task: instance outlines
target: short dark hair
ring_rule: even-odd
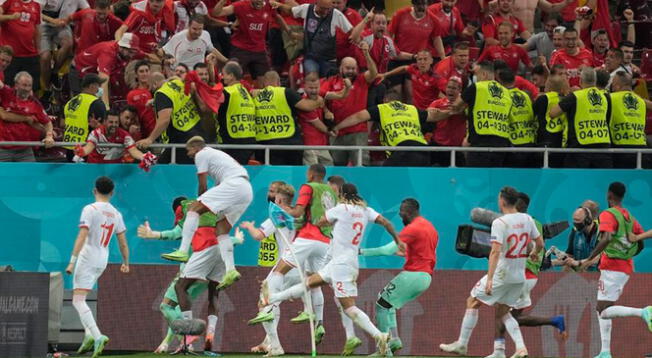
[[[405,206],[407,210],[413,213],[418,212],[420,209],[420,205],[418,201],[414,198],[406,198],[400,203]]]
[[[128,111],[136,114],[137,115],[138,113],[136,107],[132,105],[125,105],[119,112],[120,114],[126,111]]]
[[[332,175],[327,178],[327,182],[330,183],[337,185],[339,187],[340,187],[345,184],[345,180],[342,176],[336,175]]]
[[[545,75],[549,72],[548,71],[545,66],[540,64],[535,66],[534,66],[531,72],[534,75],[547,76]]]
[[[111,1],[109,0],[96,0],[95,3],[95,8],[100,9],[106,9],[110,7],[111,5]]]
[[[189,72],[189,68],[188,65],[187,65],[184,63],[179,63],[174,67],[178,67],[180,66],[185,68],[187,72],[188,70]]]
[[[519,193],[515,188],[508,186],[504,186],[500,191],[500,196],[505,202],[508,206],[515,206],[519,198]]]
[[[498,72],[498,79],[500,83],[504,85],[509,86],[513,85],[515,80],[515,75],[511,68],[506,68],[502,69]]]
[[[107,195],[112,193],[114,189],[114,182],[109,177],[105,176],[100,176],[102,177],[97,178],[95,182],[95,188],[97,192],[103,195]]]
[[[615,48],[611,48],[607,51],[611,52],[616,55],[616,57],[620,59],[621,61],[624,59],[624,55],[623,51],[619,48],[617,48],[613,47]]]
[[[313,164],[309,167],[309,171],[310,171],[315,174],[322,178],[324,178],[326,174],[326,169],[324,165],[320,164]]]
[[[518,198],[516,206],[517,210],[522,213],[526,213],[528,209],[530,203],[530,199],[529,195],[523,192],[519,192],[518,194]]]
[[[453,53],[457,50],[467,50],[471,47],[470,46],[468,41],[459,41],[461,42],[456,42],[453,47]]]
[[[150,68],[150,65],[148,61],[146,60],[140,60],[138,61],[137,61],[134,67],[134,72],[137,73],[139,68],[143,66]]]
[[[500,59],[498,60],[494,60],[493,63],[493,67],[495,72],[497,72],[503,69],[505,69],[510,68],[504,60],[500,60]]]
[[[172,203],[172,208],[173,212],[176,212],[177,208],[180,206],[183,201],[187,200],[187,198],[183,196],[178,196],[180,197],[175,198]]]
[[[119,117],[123,110],[121,110],[118,108],[110,108],[110,109],[107,113],[107,117],[110,116],[114,116]]]
[[[0,54],[5,54],[11,57],[13,57],[14,53],[13,48],[10,46],[6,45],[4,46],[0,46]]]
[[[192,16],[189,21],[188,23],[188,27],[190,23],[193,22],[200,24],[205,25],[206,21],[205,15],[197,14],[193,16]]]
[[[596,86],[599,88],[606,88],[609,83],[610,78],[610,74],[606,70],[600,69],[596,71]]]
[[[491,62],[487,61],[483,61],[477,64],[477,66],[482,70],[493,74],[494,72],[494,64]]]
[[[224,65],[223,70],[225,73],[230,74],[234,76],[236,80],[241,80],[243,76],[243,70],[239,63],[233,61],[229,61]]]
[[[564,31],[564,35],[568,33],[573,33],[577,34],[579,32],[573,27],[566,27]]]
[[[620,42],[618,47],[620,48],[625,47],[629,47],[633,48],[636,46],[630,41],[623,41],[621,42]]]
[[[200,62],[196,63],[193,67],[193,70],[196,70],[200,68],[204,68],[208,69],[208,65],[207,64],[202,62]]]
[[[608,191],[613,194],[616,198],[620,199],[624,198],[626,192],[626,188],[624,184],[621,182],[612,182],[609,186]]]

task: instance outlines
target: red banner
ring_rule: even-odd
[[[129,274],[120,274],[118,265],[110,265],[100,279],[98,297],[98,321],[101,331],[112,339],[108,349],[133,350],[153,350],[161,340],[167,328],[158,308],[163,296],[178,267],[169,265],[133,265]],[[592,357],[600,351],[600,336],[595,307],[599,274],[543,273],[532,293],[533,306],[527,313],[538,316],[565,315],[569,338],[564,343],[553,327],[521,328],[530,356],[561,357]],[[440,343],[450,343],[457,339],[466,301],[472,287],[484,273],[479,271],[437,271],[434,276],[430,288],[420,297],[399,310],[397,317],[398,328],[404,347],[399,353],[403,355],[444,355],[438,348]],[[260,283],[267,275],[268,269],[253,267],[239,267],[242,279],[220,294],[215,350],[222,352],[245,352],[262,341],[265,334],[261,326],[248,326],[246,322],[256,314]],[[652,342],[644,322],[639,318],[619,318],[613,320],[611,348],[615,357],[639,357],[652,352]],[[285,353],[305,353],[311,351],[308,325],[294,325],[288,322],[302,307],[301,302],[283,302],[279,334]],[[357,305],[374,320],[374,307],[379,291],[400,271],[364,269],[360,270]],[[346,340],[330,287],[324,287],[325,300],[324,321],[326,336],[317,351],[324,354],[339,354]],[[493,348],[493,308],[483,307],[469,346],[469,355],[482,356],[490,354]],[[644,307],[652,302],[652,274],[635,274],[630,279],[618,304],[633,307]],[[365,355],[374,351],[374,340],[356,327],[357,336],[364,341],[356,353]],[[206,318],[207,301],[205,294],[193,303],[194,317]],[[513,346],[507,337],[509,355],[513,350]]]

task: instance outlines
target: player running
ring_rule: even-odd
[[[278,252],[284,252],[286,248],[286,239],[290,243],[294,238],[296,232],[285,227],[277,228],[269,218],[263,222],[259,228],[256,228],[254,222],[243,221],[240,226],[242,229],[246,229],[255,240],[261,241],[269,237],[275,238],[278,248]],[[259,352],[263,351],[267,352],[267,356],[276,356],[283,355],[284,351],[280,342],[278,335],[278,324],[280,316],[280,309],[279,304],[274,304],[269,306],[266,311],[273,313],[273,320],[262,322],[266,333],[266,337],[262,344],[252,348],[252,352]],[[276,182],[274,200],[277,205],[286,206],[291,205],[295,192],[294,188],[290,185],[284,182]],[[301,282],[300,275],[296,269],[292,269],[284,277],[283,288],[290,287]],[[272,275],[273,269],[269,274],[267,279]],[[259,323],[254,321],[249,323]]]
[[[229,237],[229,233],[251,202],[253,197],[252,189],[246,169],[226,153],[206,146],[204,139],[198,135],[187,140],[186,149],[189,157],[194,158],[197,169],[199,186],[198,191],[199,199],[189,207],[182,233],[182,242],[179,249],[171,253],[162,255],[165,259],[184,262],[188,261],[191,240],[198,227],[200,215],[209,211],[217,215],[225,215],[216,224],[216,232],[219,250],[227,272],[222,279],[219,288],[223,289],[231,285],[240,278],[240,274],[235,268],[233,249],[233,245]],[[208,190],[207,180],[209,175],[216,185]]]
[[[400,207],[399,214],[405,226],[398,236],[406,249],[401,251],[396,242],[392,242],[382,247],[369,249],[361,249],[361,255],[366,256],[391,255],[396,253],[400,255],[405,255],[406,261],[402,271],[383,288],[376,303],[376,322],[380,330],[390,334],[389,347],[393,353],[402,348],[402,343],[398,334],[396,315],[396,311],[409,302],[414,300],[429,288],[436,261],[436,250],[438,242],[438,233],[432,224],[420,215],[420,206],[418,200],[411,198],[403,199]],[[345,355],[353,352],[346,350]]]
[[[95,182],[95,187],[93,191],[95,202],[85,206],[82,212],[79,224],[79,232],[74,245],[70,262],[66,269],[67,274],[73,273],[73,306],[77,311],[85,331],[85,337],[77,352],[82,354],[93,349],[93,358],[99,357],[109,340],[107,336],[101,334],[90,309],[86,302],[86,297],[106,268],[108,261],[109,252],[108,245],[114,233],[117,237],[123,261],[120,270],[124,273],[129,273],[129,251],[125,234],[126,230],[122,216],[110,203],[114,188],[114,183],[109,177],[101,176]]]
[[[468,342],[478,319],[478,309],[481,303],[495,307],[496,323],[503,322],[507,331],[515,343],[516,351],[511,358],[522,358],[528,355],[518,323],[509,312],[511,307],[515,305],[520,297],[524,288],[527,253],[529,243],[534,237],[535,247],[530,256],[533,261],[538,261],[537,253],[544,247],[543,240],[532,219],[529,215],[517,211],[518,192],[513,187],[505,187],[500,190],[498,201],[499,209],[504,215],[493,221],[491,231],[492,247],[489,259],[489,266],[488,273],[476,284],[467,300],[467,306],[458,340],[450,344],[441,344],[440,348],[444,351],[462,355],[466,354]],[[503,332],[500,324],[496,324],[494,347],[494,352],[485,358],[505,358],[505,341]]]
[[[583,260],[571,262],[571,265],[584,269],[591,265],[594,258],[601,254],[599,267],[600,273],[596,307],[601,336],[601,351],[595,358],[611,358],[611,341],[612,319],[623,317],[641,317],[652,333],[652,306],[648,306],[642,309],[622,306],[613,306],[619,298],[633,271],[633,258],[641,249],[638,239],[645,238],[642,227],[622,204],[626,189],[625,185],[620,182],[613,182],[608,186],[607,199],[609,208],[601,213],[599,217],[599,242],[589,257]],[[634,242],[629,241],[628,236],[632,237]]]
[[[302,296],[306,287],[312,288],[327,284],[331,286],[345,312],[355,323],[376,340],[378,353],[383,356],[387,354],[387,347],[389,335],[378,330],[366,314],[355,305],[355,297],[357,297],[357,280],[359,268],[358,257],[359,246],[368,223],[373,222],[382,226],[394,239],[398,243],[399,239],[392,224],[374,210],[366,205],[363,199],[358,195],[357,188],[352,183],[347,183],[342,186],[342,193],[340,197],[340,203],[332,209],[327,210],[316,226],[333,225],[333,257],[327,265],[309,277],[306,284],[300,283],[290,288],[280,292],[270,293],[265,282],[263,285],[263,304],[271,304]]]

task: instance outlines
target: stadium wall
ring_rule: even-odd
[[[77,223],[83,206],[93,201],[92,190],[94,178],[106,174],[117,182],[113,203],[123,214],[126,224],[132,263],[149,264],[167,264],[159,255],[177,247],[177,242],[145,241],[136,237],[136,227],[146,219],[155,230],[170,229],[173,223],[172,200],[179,195],[193,196],[197,186],[194,166],[160,165],[145,173],[133,165],[55,164],[33,163],[0,163],[0,225],[4,229],[0,241],[5,249],[0,251],[0,264],[9,264],[22,271],[63,271],[68,261],[77,231]],[[610,182],[618,180],[628,185],[625,204],[647,229],[652,225],[652,170],[580,170],[538,169],[520,170],[496,168],[486,169],[443,168],[360,168],[328,167],[327,175],[338,174],[357,184],[362,195],[370,205],[388,218],[399,228],[403,226],[398,215],[399,202],[406,197],[415,197],[421,202],[423,215],[434,223],[440,234],[437,269],[486,270],[487,261],[483,259],[475,259],[455,253],[454,246],[457,225],[469,222],[469,210],[478,206],[497,210],[497,192],[503,185],[512,185],[532,196],[530,212],[544,223],[571,219],[572,212],[585,199],[594,199],[606,208],[606,189]],[[266,192],[268,183],[274,180],[286,180],[298,189],[305,179],[306,167],[274,167],[257,166],[248,168],[254,188],[254,201],[242,218],[260,223],[266,218]],[[256,266],[258,243],[248,237],[244,244],[235,248],[237,265]],[[360,258],[362,268],[400,268],[404,260],[398,257]],[[362,247],[375,247],[391,240],[380,226],[368,229]],[[652,250],[645,250],[635,258],[637,272],[652,272]],[[553,244],[564,250],[567,244],[567,231],[546,243]],[[121,262],[116,240],[112,240],[110,262]],[[70,288],[70,278],[66,277],[66,288]]]
[[[110,349],[139,350],[152,350],[159,344],[167,329],[159,310],[159,305],[169,282],[176,272],[176,267],[168,265],[136,265],[129,275],[120,274],[118,265],[111,265],[100,280],[98,315],[98,325],[111,339]],[[598,274],[554,273],[543,273],[532,293],[533,304],[530,313],[539,316],[565,315],[569,338],[563,342],[553,327],[533,328],[523,327],[522,332],[531,357],[592,357],[600,352],[599,328],[595,311]],[[453,342],[457,337],[470,289],[484,273],[479,271],[458,271],[448,270],[435,272],[430,288],[415,301],[409,303],[399,311],[397,318],[398,327],[404,346],[399,354],[412,356],[433,355],[440,356],[439,344]],[[218,320],[214,350],[221,352],[248,352],[249,348],[260,343],[265,336],[261,326],[248,326],[246,321],[256,315],[259,283],[266,277],[269,270],[255,267],[243,267],[241,280],[219,295]],[[614,319],[611,345],[614,356],[633,358],[652,352],[652,344],[644,322],[639,318]],[[281,304],[280,338],[286,353],[310,353],[310,341],[308,325],[295,325],[288,322],[302,306],[299,300]],[[374,319],[374,304],[380,291],[399,270],[362,269],[359,276],[357,305]],[[332,299],[333,295],[331,288],[324,288],[326,336],[318,348],[319,354],[337,354],[341,352],[345,339],[339,315]],[[493,311],[484,306],[469,346],[468,356],[486,356],[493,350]],[[638,274],[631,277],[618,304],[640,307],[648,303],[652,293],[652,274]],[[373,353],[375,342],[356,326],[356,335],[363,340],[363,345],[357,350],[358,354]],[[206,293],[193,304],[194,317],[206,317]],[[509,355],[514,351],[511,340],[507,339]],[[202,349],[203,340],[200,339],[195,348]]]

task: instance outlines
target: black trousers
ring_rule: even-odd
[[[564,167],[569,168],[613,168],[613,161],[612,154],[606,153],[569,153],[565,155],[564,163]]]
[[[505,160],[505,152],[466,152],[466,167],[503,167]]]
[[[430,160],[428,152],[417,152],[399,151],[395,151],[387,158],[383,164],[383,166],[390,167],[414,167],[429,166]]]
[[[10,86],[14,86],[14,78],[16,74],[22,71],[28,72],[32,77],[33,81],[33,85],[32,87],[34,92],[38,91],[40,87],[40,58],[38,55],[33,57],[14,57],[9,65],[4,71],[5,79],[5,83]],[[9,36],[9,34],[3,34],[3,36]]]

